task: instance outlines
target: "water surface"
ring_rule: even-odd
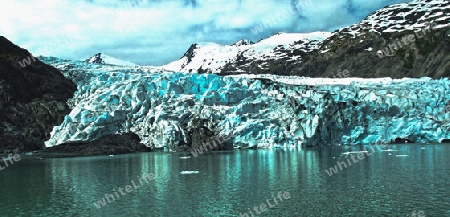
[[[0,216],[183,216],[251,216],[249,209],[264,204],[268,209],[258,215],[252,209],[254,216],[406,216],[414,211],[423,211],[426,216],[450,216],[450,145],[436,144],[422,145],[410,144],[368,149],[370,155],[330,176],[325,171],[338,163],[351,158],[339,155],[347,151],[360,151],[363,147],[331,147],[295,149],[239,150],[220,152],[211,152],[187,159],[181,158],[189,153],[144,153],[127,155],[54,159],[23,159],[0,171]],[[97,209],[94,203],[104,198],[106,194],[115,194],[113,189],[124,188],[134,182],[139,185],[139,178],[152,172],[156,178],[147,183],[143,181],[139,187],[124,195],[119,194],[119,198]],[[277,199],[277,204],[273,201],[280,191],[289,193],[289,199]],[[183,171],[199,171],[195,174],[179,174]],[[388,148],[399,150],[394,152],[380,151]]]

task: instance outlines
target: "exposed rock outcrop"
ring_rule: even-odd
[[[53,147],[47,148],[43,151],[38,153],[36,156],[47,157],[68,157],[81,156],[104,155],[127,154],[127,153],[142,152],[151,151],[151,148],[147,147],[139,142],[141,141],[137,135],[133,133],[122,134],[110,135],[99,138],[89,142],[80,142],[66,143]]]
[[[101,56],[103,55],[100,53],[98,53],[86,60],[86,61],[91,63],[104,64],[105,64],[105,62],[102,58]]]
[[[116,65],[130,66],[134,66],[137,64],[130,62],[115,58],[111,56],[100,53],[98,53],[85,60],[86,62],[91,63],[99,64]]]

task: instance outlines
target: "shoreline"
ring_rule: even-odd
[[[100,153],[86,154],[73,152],[55,151],[38,150],[27,152],[19,152],[15,154],[20,155],[21,159],[33,159],[56,158],[66,158],[81,157],[104,156],[129,154],[142,153],[148,153],[152,152],[161,153],[184,153],[194,157],[189,150],[177,151],[154,151],[150,149],[144,150],[140,150],[128,152],[114,152],[99,154]],[[383,148],[396,145],[419,145],[423,146],[439,144],[447,144],[445,143],[390,143],[382,145],[378,144],[363,144],[359,145],[335,146],[316,146],[294,147],[272,147],[268,148],[264,147],[256,148],[249,148],[245,147],[237,150],[259,150],[282,149],[298,149],[313,150],[318,148],[331,147],[341,147],[345,148],[360,147],[369,147],[373,149],[376,146],[384,147]],[[7,157],[9,154],[0,154],[0,160]],[[225,151],[223,150],[211,150],[207,152],[211,153]],[[235,147],[234,149],[224,149],[227,151],[235,151]]]

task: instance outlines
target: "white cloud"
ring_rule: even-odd
[[[195,7],[190,4],[184,4],[186,0],[132,0],[128,1],[112,0],[93,0],[89,2],[81,0],[1,0],[0,5],[0,33],[16,44],[27,49],[35,55],[49,55],[74,59],[84,59],[95,53],[102,52],[112,56],[141,64],[159,65],[178,59],[192,43],[199,42],[233,43],[238,40],[245,38],[256,41],[279,31],[296,32],[303,32],[323,30],[331,31],[337,28],[359,21],[372,11],[386,5],[399,2],[403,2],[407,0],[373,0],[368,3],[364,0],[294,0],[303,18],[296,14],[291,14],[260,34],[254,35],[251,30],[254,26],[260,25],[262,21],[292,8],[290,0],[196,0]]]

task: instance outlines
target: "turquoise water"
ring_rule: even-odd
[[[330,147],[298,149],[239,150],[220,152],[209,152],[194,158],[182,159],[190,153],[146,153],[112,156],[68,158],[62,159],[23,159],[0,171],[0,216],[175,216],[252,216],[250,210],[256,216],[409,216],[422,210],[425,216],[450,216],[450,145],[432,144],[424,146],[416,144],[369,148],[364,158],[330,176],[324,171],[351,158],[339,155],[343,152],[364,150],[360,147]],[[98,209],[93,203],[105,199],[105,205]],[[154,174],[154,180],[141,178],[145,174]],[[183,171],[199,171],[192,174],[179,174]],[[379,150],[388,148],[398,150],[391,152]],[[111,194],[109,204],[104,194]],[[118,187],[125,189],[127,185],[132,186],[126,189],[119,193]],[[259,214],[254,210],[255,205]]]

